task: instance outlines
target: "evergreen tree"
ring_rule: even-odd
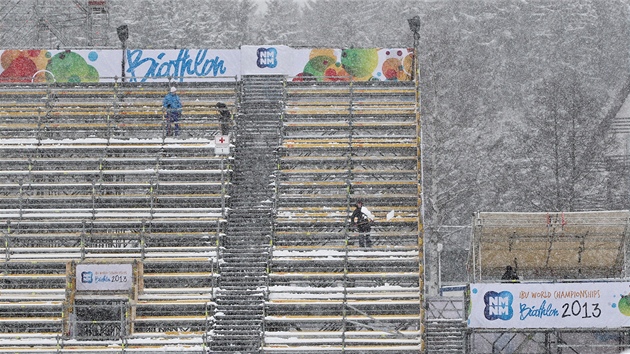
[[[258,44],[278,44],[299,46],[300,42],[299,37],[301,36],[300,27],[301,14],[298,4],[293,0],[266,0],[267,8],[264,14],[260,19],[257,34]]]

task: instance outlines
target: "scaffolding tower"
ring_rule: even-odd
[[[498,281],[508,265],[517,268],[521,279],[540,281],[556,281],[572,279],[616,279],[627,278],[630,273],[628,258],[630,235],[630,213],[626,210],[615,211],[510,213],[492,212],[477,212],[473,221],[473,233],[468,268],[471,282]]]
[[[32,48],[105,47],[109,45],[108,35],[109,21],[109,5],[107,0],[9,0],[0,4],[0,47],[17,49]]]

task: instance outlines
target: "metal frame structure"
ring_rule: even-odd
[[[6,0],[0,7],[0,16],[3,22],[3,32],[0,36],[0,45],[5,48],[27,48],[38,47],[42,48],[93,47],[109,47],[109,5],[107,0]]]
[[[470,282],[498,282],[506,266],[516,267],[521,280],[527,282],[576,282],[592,280],[603,281],[613,281],[628,278],[628,243],[630,239],[630,211],[594,211],[590,212],[544,213],[499,213],[479,212],[474,215],[472,242],[468,265]],[[630,348],[630,338],[627,329],[612,330],[597,328],[565,329],[477,329],[467,328],[466,332],[465,353],[577,353],[581,354],[614,353]],[[467,296],[463,303],[470,303]]]
[[[0,209],[3,244],[2,293],[4,320],[0,320],[0,352],[37,341],[39,350],[78,351],[107,342],[102,352],[146,351],[153,345],[178,345],[178,352],[203,353],[214,342],[222,287],[230,285],[221,278],[221,258],[234,238],[226,234],[228,217],[233,214],[233,167],[238,163],[229,157],[211,156],[209,141],[220,127],[214,106],[220,100],[236,112],[245,104],[239,96],[239,83],[228,80],[224,83],[178,85],[178,92],[186,96],[186,119],[180,122],[188,135],[177,141],[165,136],[160,103],[168,84],[30,84],[2,86],[4,112],[0,164]],[[273,188],[273,233],[267,242],[272,251],[267,260],[266,289],[251,289],[263,297],[265,335],[261,351],[302,351],[305,341],[322,349],[382,352],[417,353],[423,346],[422,271],[422,256],[418,200],[418,152],[416,91],[413,83],[287,82],[281,112],[262,112],[279,116],[277,160],[274,184],[262,188]],[[137,261],[138,282],[135,290],[114,301],[77,294],[73,288],[72,262],[103,261],[120,262]],[[377,216],[372,235],[375,244],[369,249],[358,249],[348,223],[350,203],[360,196]],[[114,305],[107,321],[94,324],[87,306]],[[239,114],[250,114],[258,96]],[[115,327],[117,338],[107,337],[107,332]],[[190,202],[200,209],[191,211]],[[263,85],[262,98],[268,94]],[[7,321],[17,316],[21,321]]]
[[[517,268],[519,275],[525,279],[543,280],[547,279],[578,279],[619,278],[628,276],[628,270],[625,269],[630,240],[629,211],[595,211],[597,212],[537,213],[475,213],[471,250],[469,262],[471,282],[481,282],[499,279],[508,264]]]

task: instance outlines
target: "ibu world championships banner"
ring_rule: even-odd
[[[76,264],[76,291],[116,291],[127,290],[131,288],[133,284],[133,271],[132,264]]]
[[[470,311],[468,317],[468,326],[474,328],[616,328],[630,326],[630,282],[594,282],[592,283],[540,283],[534,284],[512,283],[487,284],[479,283],[470,285]]]
[[[180,82],[215,81],[238,78],[243,75],[284,75],[295,81],[366,81],[370,80],[387,81],[407,81],[412,80],[413,50],[409,48],[363,48],[341,49],[322,48],[312,49],[297,49],[284,46],[244,46],[240,49],[231,50],[195,49],[152,50],[128,49],[124,52],[125,65],[124,76],[128,82],[165,82],[171,80]],[[14,50],[0,50],[0,83],[55,83],[111,82],[122,77],[123,50]]]

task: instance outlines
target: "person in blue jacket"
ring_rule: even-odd
[[[177,91],[175,87],[171,87],[169,93],[164,97],[163,102],[163,107],[165,111],[166,123],[166,136],[178,136],[179,132],[179,125],[178,123],[180,119],[182,110],[182,104],[180,99],[176,92]]]

